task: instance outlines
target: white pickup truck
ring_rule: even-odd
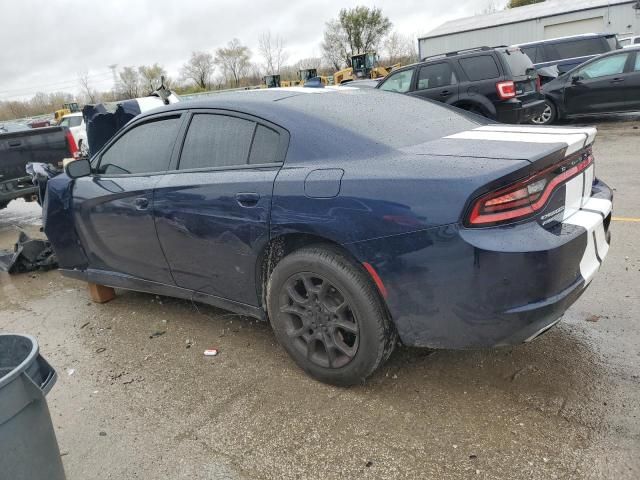
[[[88,144],[86,127],[82,112],[80,112],[64,115],[60,121],[59,125],[67,127],[73,136],[79,151],[83,154],[87,154],[89,150]]]

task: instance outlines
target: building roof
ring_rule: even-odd
[[[437,37],[450,34],[476,30],[507,24],[515,23],[579,11],[621,4],[632,4],[638,0],[548,0],[541,3],[509,9],[485,15],[478,15],[449,21],[420,37],[420,39]]]

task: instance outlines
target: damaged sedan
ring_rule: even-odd
[[[409,346],[464,349],[512,345],[528,341],[555,325],[570,305],[584,292],[607,254],[613,192],[594,175],[594,129],[499,125],[452,108],[410,97],[344,87],[335,89],[276,89],[220,94],[207,99],[166,106],[137,116],[89,160],[71,161],[63,174],[49,180],[44,205],[44,229],[54,248],[63,275],[97,284],[189,299],[270,321],[279,342],[303,370],[321,381],[339,385],[360,384],[388,358],[398,341]]]

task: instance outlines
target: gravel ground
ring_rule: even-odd
[[[436,351],[400,348],[367,385],[344,390],[320,384],[305,376],[278,346],[268,326],[228,312],[184,301],[119,290],[116,300],[100,306],[89,302],[85,284],[61,277],[56,271],[12,276],[0,273],[0,331],[25,332],[39,338],[42,353],[58,371],[59,379],[48,400],[69,480],[155,478],[188,479],[478,478],[513,479],[593,478],[640,479],[640,335],[636,320],[640,317],[640,222],[630,220],[640,217],[640,191],[637,160],[640,149],[640,119],[630,117],[599,120],[596,148],[597,174],[615,189],[614,216],[623,218],[612,223],[613,244],[608,257],[586,294],[572,306],[559,326],[530,344],[511,348],[477,351]],[[19,201],[0,212],[0,248],[8,248],[16,238],[15,224],[38,234],[39,206]],[[217,357],[202,356],[206,348],[220,349]]]

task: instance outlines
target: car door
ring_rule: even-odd
[[[455,100],[458,94],[458,82],[454,71],[453,71],[449,62],[440,62],[429,64],[422,66],[417,69],[416,83],[415,88],[409,95],[435,100],[441,102],[446,102]]]
[[[80,241],[89,259],[89,268],[129,275],[146,280],[173,285],[173,281],[157,236],[153,214],[153,189],[164,173],[168,170],[183,118],[180,113],[170,113],[145,119],[128,127],[103,149],[91,162],[95,172],[90,176],[76,179],[73,190],[73,202],[74,220]]]
[[[631,63],[632,67],[630,72],[626,79],[628,92],[628,110],[633,111],[640,111],[640,50],[634,51],[635,57]],[[640,40],[639,36],[638,40]]]
[[[255,281],[259,250],[269,239],[269,220],[274,180],[282,164],[288,143],[288,133],[275,125],[237,113],[204,110],[192,112],[176,170],[164,177],[156,188],[154,205],[159,238],[177,285],[198,292],[253,306],[258,306]]]
[[[385,78],[378,88],[384,91],[388,91],[400,93],[407,93],[411,90],[413,77],[415,68],[410,68],[392,73]]]
[[[627,109],[629,90],[632,83],[628,82],[631,52],[623,52],[596,59],[590,62],[568,74],[567,82],[565,86],[565,106],[567,114],[588,114],[621,111]]]

